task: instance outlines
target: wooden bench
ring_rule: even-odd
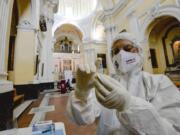
[[[23,94],[19,95],[17,95],[16,90],[15,88],[14,91],[14,96],[13,100],[14,104],[14,108],[21,104],[24,100],[24,95]]]

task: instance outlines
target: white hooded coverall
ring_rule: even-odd
[[[67,111],[70,118],[79,125],[90,124],[98,120],[97,135],[180,135],[180,93],[177,87],[164,75],[155,75],[144,72],[140,69],[135,69],[128,81],[123,79],[121,76],[116,75],[113,77],[125,86],[132,97],[128,108],[120,112],[115,109],[109,109],[104,107],[97,101],[94,90],[91,90],[87,98],[87,102],[81,100],[76,97],[74,91],[70,94],[67,106]],[[131,38],[125,37],[130,41],[134,42]],[[127,84],[123,83],[126,82]]]

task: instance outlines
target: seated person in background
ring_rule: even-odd
[[[74,78],[72,78],[72,89],[74,90],[76,82],[76,79]]]
[[[180,135],[180,93],[175,85],[164,75],[154,75],[142,71],[143,57],[143,52],[142,47],[134,36],[126,32],[118,34],[114,40],[112,46],[112,62],[116,72],[113,76],[113,78],[96,72],[95,66],[87,63],[80,66],[77,72],[77,82],[75,90],[70,94],[67,106],[67,111],[70,118],[79,125],[84,125],[93,123],[96,119],[98,122],[97,135]]]
[[[69,78],[66,83],[66,86],[69,91],[73,90],[72,89]]]

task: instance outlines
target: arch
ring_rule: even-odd
[[[63,24],[56,29],[54,33],[54,37],[57,39],[60,35],[61,37],[63,32],[64,34],[65,35],[69,35],[67,34],[73,33],[75,35],[76,33],[79,38],[81,42],[83,38],[83,34],[81,30],[76,26],[72,24],[68,23],[65,24]]]
[[[98,11],[100,12],[97,12],[93,19],[92,26],[92,31],[91,32],[93,33],[96,27],[96,24],[97,22],[100,18],[103,13],[103,11]]]
[[[75,20],[83,19],[88,17],[89,16],[96,10],[97,6],[98,0],[93,0],[89,1],[83,0],[74,0],[62,1],[63,0],[59,1],[59,10],[57,14],[62,17],[66,19]]]
[[[54,48],[55,52],[71,53],[78,52],[79,54],[79,48],[82,42],[83,36],[81,31],[75,26],[71,24],[65,24],[61,25],[59,28],[58,27],[54,33],[54,37],[56,41],[55,40]]]
[[[104,25],[100,18],[102,16],[103,12],[104,11],[101,11],[97,12],[93,19],[91,33],[91,37],[95,40],[105,40],[103,39],[97,39],[99,38],[95,39],[96,36],[95,35],[97,31],[97,28],[98,24],[102,25],[104,28]]]
[[[142,36],[144,36],[146,33],[149,26],[155,19],[165,16],[171,16],[175,18],[179,21],[180,21],[180,17],[179,12],[180,14],[180,8],[176,6],[172,6],[173,5],[169,6],[166,6],[156,7],[150,11],[149,15],[147,16],[144,22],[141,26],[143,26],[140,28],[142,28],[141,32]],[[143,37],[143,39],[144,41],[144,38],[147,38],[145,37]]]
[[[147,39],[145,40],[144,41],[145,45],[147,45],[151,55],[155,59],[151,59],[152,64],[154,73],[165,73],[167,69],[168,68],[173,66],[174,68],[174,61],[172,49],[170,46],[168,46],[171,41],[171,39],[174,35],[175,34],[171,33],[171,36],[168,36],[169,33],[178,27],[179,27],[180,23],[178,19],[176,17],[168,15],[160,15],[162,16],[155,17],[152,21],[148,23],[146,30],[144,32],[144,39]],[[157,61],[157,65],[159,66],[154,66],[156,65],[155,62],[153,67],[153,61]],[[156,52],[158,51],[159,53]]]
[[[83,28],[78,25],[77,24],[76,22],[65,20],[67,21],[63,21],[55,22],[55,23],[52,29],[52,34],[54,37],[55,31],[58,31],[56,30],[65,25],[69,25],[74,26],[74,28],[78,29],[82,34],[84,37],[85,33],[83,29],[81,29]]]

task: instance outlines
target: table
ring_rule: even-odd
[[[32,135],[32,127],[29,127],[25,128],[21,128],[8,130],[2,131],[1,130],[0,135]],[[64,124],[65,123],[60,122],[56,122],[58,123],[55,123],[55,130],[62,129],[64,134],[65,135],[66,135]]]

